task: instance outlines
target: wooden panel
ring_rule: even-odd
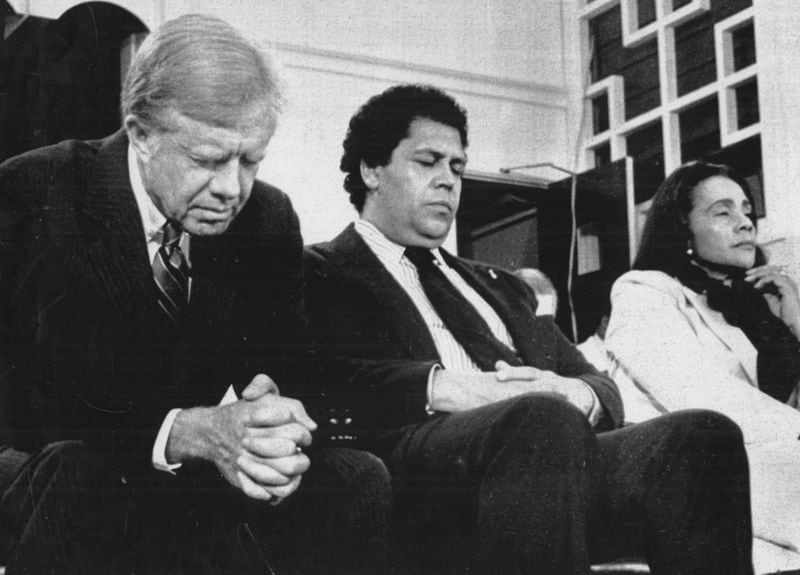
[[[593,225],[599,238],[601,269],[591,273],[577,276],[577,257],[573,271],[573,294],[579,342],[595,332],[603,316],[610,310],[609,294],[611,286],[616,278],[629,269],[629,255],[625,163],[624,159],[579,175],[577,183],[576,218],[578,227]],[[571,177],[551,185],[547,192],[540,193],[538,198],[539,268],[551,278],[559,294],[557,322],[566,335],[571,336],[570,306],[567,295],[569,267],[571,221],[570,198]]]

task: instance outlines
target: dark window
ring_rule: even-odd
[[[756,135],[709,154],[704,158],[708,161],[726,164],[735,168],[738,173],[746,179],[751,186],[755,201],[755,210],[758,217],[763,217],[765,213],[765,200],[764,195],[760,135]]]
[[[736,106],[737,128],[741,129],[759,122],[760,117],[759,112],[758,87],[756,78],[752,80],[740,85],[735,90],[736,98]]]
[[[714,16],[714,22],[718,22],[752,6],[752,0],[711,0],[711,10]]]
[[[619,5],[591,19],[589,24],[590,39],[593,51],[591,65],[592,82],[597,82],[610,75],[619,73],[623,66],[623,58],[622,37]]]
[[[754,27],[752,21],[732,32],[734,71],[738,71],[756,63],[756,51]]]
[[[628,135],[626,139],[627,143],[627,155],[633,157],[634,165],[635,203],[640,203],[650,199],[665,178],[662,127],[661,122],[656,122]]]
[[[704,158],[708,153],[720,149],[720,137],[718,100],[715,96],[697,103],[679,114],[679,119],[681,146],[681,162]]]
[[[717,74],[715,58],[714,45],[714,25],[749,6],[750,0],[732,0],[728,2],[717,1],[712,2],[710,10],[675,28],[676,64],[678,96],[682,96],[715,81]],[[751,23],[741,27],[733,32],[734,69],[738,70],[755,63],[755,45],[753,27]]]
[[[611,149],[609,144],[604,144],[594,149],[594,163],[595,167],[599,167],[611,163]]]
[[[625,119],[630,120],[661,105],[658,63],[658,45],[655,39],[631,48],[622,47],[622,30],[619,4],[589,20],[589,30],[592,48],[591,77],[595,83],[613,74],[622,76],[624,84]],[[714,24],[753,5],[752,0],[711,0],[710,10],[675,28],[676,62],[678,96],[683,96],[715,81],[717,77],[716,62],[714,51]],[[737,66],[743,67],[755,61],[755,44],[751,25],[742,27],[734,34],[734,50]],[[636,0],[640,26],[650,22],[655,15],[653,0]],[[754,91],[751,87],[743,93],[742,98],[747,104],[745,121],[753,122],[753,103],[758,106]],[[600,107],[602,102],[593,102],[593,118],[595,134],[600,132],[606,120]],[[672,0],[672,9],[677,10],[689,4],[689,0]],[[711,131],[703,137],[711,138]],[[717,135],[719,130],[717,117]]]
[[[624,72],[635,62],[639,62],[645,53],[655,52],[655,47],[646,46],[641,49],[623,49],[622,42],[620,7],[617,5],[591,19],[589,23],[590,37],[593,50],[591,69],[592,82],[596,82],[612,74],[619,74],[627,77]],[[680,26],[686,36],[706,35],[695,40],[702,47],[711,39],[710,49],[705,47],[703,53],[706,59],[710,57],[713,65],[713,25],[751,6],[753,0],[712,0],[709,11],[698,18],[699,22],[693,21]],[[647,8],[653,1],[636,0],[640,26],[650,21]],[[745,54],[748,41],[754,62],[754,43],[750,32],[750,41],[744,37],[738,41],[742,46],[741,50]],[[688,4],[690,0],[673,0],[673,11]],[[685,55],[690,68],[702,58]],[[656,78],[648,81],[657,88],[658,79],[656,73]],[[686,49],[695,50],[696,46]],[[742,61],[747,61],[744,55]]]
[[[656,15],[655,0],[637,0],[637,5],[638,27],[641,28],[655,21],[656,19]]]
[[[713,27],[711,13],[705,13],[675,28],[676,65],[678,96],[682,96],[710,83],[716,81],[716,74]]]
[[[609,129],[609,100],[607,92],[600,95],[592,99],[593,129],[593,134],[599,134]]]
[[[629,65],[623,71],[624,83],[626,119],[630,119],[657,107],[660,105],[660,89],[658,63],[658,54],[657,41],[653,40],[625,52],[630,56]]]
[[[592,19],[589,26],[593,49],[591,69],[592,82],[596,82],[613,74],[621,75],[624,79],[626,119],[635,117],[656,107],[660,104],[657,46],[657,40],[652,40],[631,49],[623,48],[620,15],[620,8],[617,6]]]

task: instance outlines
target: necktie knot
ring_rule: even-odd
[[[407,259],[413,263],[418,269],[424,268],[433,265],[435,258],[431,250],[423,247],[406,247],[404,253]]]
[[[173,220],[168,220],[162,227],[163,238],[162,241],[162,246],[171,251],[175,249],[179,245],[183,231],[179,223]]]

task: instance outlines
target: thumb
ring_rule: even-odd
[[[513,367],[504,360],[499,360],[495,363],[494,367],[496,371],[495,376],[496,381],[500,381],[501,382],[505,381],[511,377],[510,371]]]
[[[512,366],[505,361],[503,360],[499,360],[495,363],[494,367],[496,371],[502,371],[506,369],[511,367]]]
[[[290,406],[290,409],[296,422],[306,427],[309,431],[313,431],[317,429],[317,425],[307,413],[304,406],[300,401],[297,401]]]
[[[255,400],[267,394],[280,395],[278,387],[271,378],[264,374],[257,374],[242,392],[242,399],[250,401]]]

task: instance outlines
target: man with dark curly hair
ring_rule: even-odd
[[[385,460],[398,486],[398,512],[408,548],[417,551],[418,567],[429,572],[587,574],[591,562],[631,555],[645,555],[653,574],[752,574],[747,462],[739,429],[724,416],[706,411],[677,413],[621,430],[622,404],[614,383],[594,369],[556,328],[551,315],[536,316],[537,300],[527,284],[505,270],[450,255],[441,247],[456,216],[466,162],[467,114],[450,96],[431,86],[395,86],[369,100],[351,120],[341,163],[347,191],[360,217],[332,241],[311,246],[306,253],[307,303],[317,345],[334,355],[347,357],[357,369],[349,380],[326,390],[327,401],[338,401],[342,415],[330,417],[333,438],[369,448]]]

